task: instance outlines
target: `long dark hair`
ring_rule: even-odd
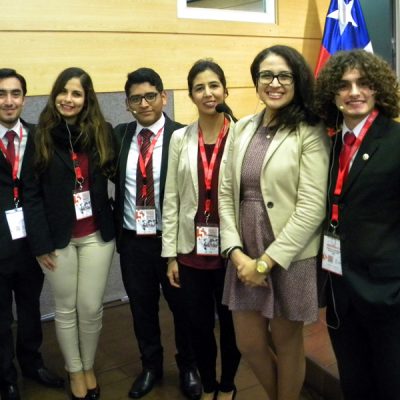
[[[187,79],[189,96],[192,97],[193,82],[198,74],[203,72],[209,70],[215,73],[223,86],[224,91],[228,96],[228,92],[226,80],[224,72],[220,66],[215,62],[211,59],[201,59],[195,62],[189,71]],[[237,121],[233,114],[233,112],[228,105],[224,102],[224,106],[223,110],[235,121]]]
[[[276,45],[265,49],[258,53],[251,65],[250,70],[253,82],[257,91],[258,87],[258,76],[260,65],[270,54],[278,55],[284,59],[292,71],[294,78],[294,97],[291,103],[278,110],[274,118],[274,120],[278,126],[285,126],[293,131],[299,123],[303,121],[311,125],[315,125],[319,120],[313,110],[314,83],[314,76],[308,64],[302,55],[296,49],[283,45]]]
[[[54,144],[50,132],[64,120],[56,108],[56,98],[64,89],[68,81],[73,78],[78,78],[85,92],[85,100],[83,108],[78,117],[76,125],[79,126],[82,133],[81,139],[82,147],[87,150],[94,149],[98,154],[99,164],[100,168],[107,169],[114,156],[113,152],[112,139],[109,133],[108,128],[102,113],[94,90],[92,81],[88,73],[80,68],[72,67],[66,69],[59,74],[53,86],[47,103],[40,115],[35,137],[36,157],[35,164],[39,172],[47,168],[54,151]]]

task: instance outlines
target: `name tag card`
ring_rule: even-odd
[[[336,236],[329,234],[324,234],[323,241],[322,267],[323,269],[336,274],[341,275],[344,273],[342,271],[341,256],[340,239]]]
[[[196,225],[196,255],[215,256],[219,256],[219,227],[211,225]]]
[[[90,193],[89,191],[78,191],[73,193],[73,199],[75,208],[76,218],[77,220],[81,220],[85,218],[91,217],[93,215],[92,210],[91,202]]]
[[[156,228],[157,227],[156,220],[156,211],[155,207],[144,207],[136,206],[136,213],[135,217],[136,221],[136,232],[138,236],[156,236]]]
[[[26,232],[24,219],[22,207],[21,207],[10,210],[8,210],[4,213],[6,213],[6,217],[10,231],[12,239],[14,240],[27,237],[26,236]]]

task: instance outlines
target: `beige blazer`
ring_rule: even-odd
[[[194,221],[198,206],[199,191],[198,186],[198,120],[196,122],[188,126],[175,131],[172,136],[170,143],[167,175],[164,194],[163,217],[162,252],[162,257],[175,257],[178,253],[183,254],[188,254],[195,248],[195,226]],[[221,161],[219,175],[219,186],[221,186],[221,179],[226,161],[227,150],[229,146],[229,137],[228,135]],[[232,130],[233,122],[230,123],[230,131]]]
[[[320,230],[325,214],[330,141],[323,125],[311,126],[301,123],[296,130],[291,132],[287,129],[278,129],[264,158],[260,180],[262,194],[276,240],[264,251],[281,266],[287,270],[292,261],[301,260],[317,255],[320,242]],[[263,111],[259,114],[241,119],[236,125],[231,134],[230,143],[222,184],[220,190],[219,207],[221,234],[221,247],[222,253],[234,246],[243,246],[240,235],[239,214],[241,171],[242,163],[248,146],[263,118]]]

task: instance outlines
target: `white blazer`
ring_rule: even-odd
[[[320,242],[320,228],[325,215],[330,142],[325,128],[321,125],[312,126],[302,123],[292,133],[287,129],[278,129],[268,149],[263,162],[260,180],[262,195],[271,223],[275,239],[264,251],[286,270],[293,261],[305,259],[317,255]],[[233,246],[244,247],[240,236],[239,217],[241,173],[243,160],[248,146],[263,118],[264,111],[258,114],[241,119],[235,126],[231,134],[230,143],[219,199],[219,208],[221,235],[221,249],[223,253]]]
[[[188,126],[175,131],[172,136],[170,143],[167,175],[164,194],[163,217],[162,252],[162,257],[176,257],[178,253],[183,254],[188,254],[195,248],[195,216],[198,209],[198,199],[199,195],[198,180],[198,120],[192,124]],[[221,181],[226,161],[227,150],[229,146],[229,138],[233,125],[232,120],[221,161],[219,175],[219,188],[221,185]]]

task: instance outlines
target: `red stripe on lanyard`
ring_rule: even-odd
[[[341,195],[343,186],[348,175],[350,163],[354,155],[359,149],[367,132],[378,115],[379,111],[374,109],[367,119],[350,151],[349,156],[345,161],[343,165],[339,165],[337,178],[334,193],[335,197],[337,198]],[[331,221],[334,227],[338,223],[339,219],[339,209],[338,204],[332,204]]]
[[[146,198],[147,196],[147,177],[146,168],[151,158],[156,144],[164,128],[165,127],[161,127],[154,138],[153,139],[149,148],[146,155],[145,159],[144,160],[140,150],[142,143],[142,138],[139,134],[137,140],[138,140],[139,156],[139,165],[141,173],[143,178],[142,197],[142,198]]]
[[[228,129],[228,119],[224,117],[224,123],[218,135],[214,148],[210,162],[210,164],[208,164],[205,147],[204,139],[202,130],[199,125],[198,136],[199,146],[202,162],[204,174],[204,179],[206,191],[205,210],[205,214],[208,215],[210,214],[212,208],[211,199],[211,188],[213,171],[215,166],[216,159],[220,149],[222,141],[226,134]]]
[[[19,165],[21,157],[20,153],[22,140],[23,138],[23,133],[22,124],[20,124],[20,132],[19,137],[18,150],[15,155],[14,164],[12,167],[13,190],[14,201],[17,207],[19,200],[19,196],[18,179],[18,175]],[[2,140],[0,140],[0,148],[5,157],[7,158],[7,150]]]

